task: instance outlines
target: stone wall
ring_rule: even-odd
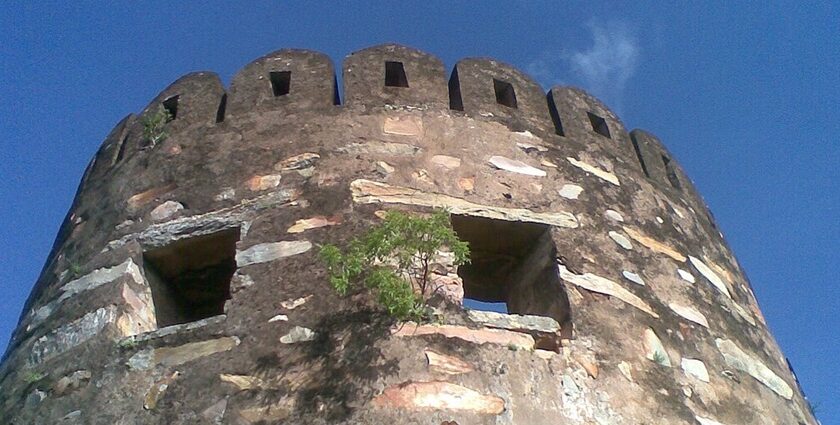
[[[214,73],[191,73],[166,88],[140,114],[127,116],[109,134],[89,166],[0,366],[0,422],[14,424],[45,423],[370,423],[475,424],[522,423],[816,424],[784,358],[769,332],[747,280],[685,173],[656,137],[638,129],[628,133],[617,116],[595,98],[576,88],[554,87],[547,93],[517,69],[490,59],[464,59],[457,64],[447,82],[440,59],[404,46],[381,45],[350,54],[343,64],[345,93],[338,96],[331,59],[317,52],[281,49],[244,66],[227,91]],[[509,306],[528,305],[529,316],[467,313],[456,300],[440,304],[441,324],[397,324],[374,308],[374,301],[360,294],[341,299],[330,288],[316,249],[320,243],[344,243],[378,221],[383,210],[427,211],[444,206],[457,215],[547,226],[544,238],[508,288],[528,287],[531,292],[509,296]],[[222,315],[160,328],[148,253],[178,242],[235,230],[235,264]],[[143,138],[143,119],[177,95],[177,113],[165,141],[152,146]],[[385,62],[401,62],[408,86],[385,86]],[[449,283],[458,286],[457,271],[440,264]],[[567,309],[529,308],[551,300]],[[202,265],[186,282],[201,282]],[[180,297],[196,291],[173,284]]]

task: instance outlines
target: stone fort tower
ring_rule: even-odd
[[[613,424],[816,424],[795,379],[765,323],[748,282],[691,182],[656,136],[641,130],[627,131],[613,111],[581,89],[554,86],[547,94],[528,76],[507,64],[483,57],[460,60],[448,79],[443,63],[432,55],[399,45],[382,45],[355,52],[343,61],[344,94],[338,94],[333,63],[323,54],[305,50],[278,50],[243,67],[226,90],[213,72],[189,73],[162,91],[140,115],[129,115],[112,130],[89,165],[41,275],[30,296],[0,368],[0,422],[11,424]],[[334,294],[317,254],[319,243],[342,244],[379,221],[384,210],[425,212],[445,206],[460,237],[470,243],[472,264],[455,268],[441,252],[432,277],[444,296],[435,300],[441,323],[396,323],[375,309],[365,293],[343,298]],[[171,113],[167,139],[153,145],[144,136],[143,120],[161,105]],[[463,300],[501,304],[509,314],[464,310]]]

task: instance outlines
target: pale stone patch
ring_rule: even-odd
[[[714,420],[704,417],[696,415],[695,414],[695,418],[700,425],[724,425],[724,424]]]
[[[429,349],[425,349],[424,351],[430,368],[436,372],[452,375],[467,373],[474,371],[474,369],[470,364],[455,356],[445,355]]]
[[[629,239],[623,235],[615,231],[610,231],[608,234],[611,239],[615,242],[621,247],[626,250],[632,250],[633,246]]]
[[[39,364],[54,357],[64,353],[96,336],[108,325],[115,322],[117,315],[117,306],[111,305],[93,311],[74,321],[59,327],[37,339],[32,346],[29,355],[28,362],[30,366]]]
[[[616,175],[600,168],[589,164],[571,157],[567,157],[567,159],[571,164],[608,182],[619,187],[620,183]]]
[[[373,399],[373,404],[380,407],[410,409],[411,410],[425,409],[466,411],[474,413],[498,415],[505,411],[505,400],[497,396],[482,394],[474,390],[459,385],[441,381],[423,382],[409,382],[386,388],[384,392]]]
[[[180,203],[175,201],[170,200],[163,203],[152,210],[150,214],[150,218],[154,221],[163,221],[168,219],[172,217],[181,211],[184,210],[184,206]]]
[[[60,397],[81,388],[86,385],[92,377],[91,372],[86,370],[78,370],[62,377],[53,384],[51,393],[54,396]]]
[[[231,200],[235,198],[236,194],[235,190],[232,188],[227,187],[229,188],[223,188],[223,190],[218,194],[214,196],[214,200],[218,202],[220,201]]]
[[[626,271],[622,271],[622,276],[634,283],[644,286],[645,284],[644,280],[642,278],[639,274],[624,270]]]
[[[246,186],[252,191],[262,191],[270,189],[275,188],[279,185],[282,176],[279,174],[275,174],[273,175],[255,176],[250,179],[246,182]]]
[[[287,315],[279,314],[278,314],[269,319],[268,322],[271,323],[279,321],[288,321],[289,319]]]
[[[580,355],[575,355],[574,359],[587,373],[587,375],[594,379],[597,379],[599,374],[599,368],[596,361],[585,357]]]
[[[352,143],[337,149],[339,152],[349,154],[377,154],[399,156],[409,156],[414,155],[422,149],[418,147],[410,144],[374,141],[369,141],[364,143]]]
[[[393,173],[395,170],[395,168],[386,162],[382,161],[377,161],[375,164],[376,170],[380,173],[386,175]]]
[[[587,290],[612,296],[617,298],[650,315],[655,318],[659,317],[648,304],[640,298],[618,284],[609,279],[589,273],[581,275],[573,273],[567,269],[565,265],[558,264],[558,268],[560,276],[563,280]]]
[[[572,184],[565,184],[558,192],[560,196],[569,199],[578,199],[579,195],[585,190],[580,186]]]
[[[144,400],[143,408],[147,410],[152,410],[156,407],[157,403],[162,397],[167,389],[181,374],[178,370],[155,382],[145,395]]]
[[[266,405],[262,404],[258,406],[241,409],[231,416],[237,418],[237,424],[274,424],[281,423],[290,416],[295,403],[293,399],[287,396],[283,396],[280,401]]]
[[[560,331],[560,325],[554,318],[543,316],[529,315],[507,314],[489,311],[473,310],[468,310],[467,315],[470,320],[488,327],[524,332],[553,333]]]
[[[709,383],[710,381],[709,375],[707,369],[705,365],[701,360],[686,358],[682,358],[681,363],[681,367],[684,372],[688,375],[692,376],[704,382]]]
[[[434,165],[449,169],[454,169],[460,167],[461,163],[461,159],[460,158],[444,155],[434,155],[429,161]]]
[[[340,219],[322,216],[317,216],[309,218],[297,220],[287,231],[289,233],[300,233],[312,229],[341,224],[341,220]]]
[[[428,171],[425,169],[419,169],[413,173],[413,176],[415,180],[419,181],[428,185],[435,185],[434,181],[433,181],[429,175]]]
[[[320,155],[313,153],[303,153],[285,159],[275,164],[274,169],[278,171],[282,171],[299,170],[313,167],[316,161],[320,159]]]
[[[288,310],[292,310],[306,303],[313,295],[309,295],[309,296],[297,298],[298,299],[292,299],[284,301],[280,303],[282,307]]]
[[[465,178],[460,178],[458,182],[459,187],[463,190],[467,192],[472,192],[474,189],[475,178],[473,177],[469,177]]]
[[[423,121],[421,117],[411,116],[395,116],[393,117],[385,117],[382,128],[383,133],[390,134],[408,136],[417,136],[422,135],[424,131],[423,126]]]
[[[272,387],[265,382],[265,381],[258,377],[246,375],[220,374],[220,378],[221,382],[233,385],[239,390],[242,391],[256,389],[271,389]]]
[[[241,341],[236,337],[223,337],[215,339],[189,343],[174,347],[163,347],[153,349],[152,358],[152,366],[160,364],[166,367],[174,367],[203,357],[230,350],[239,345]]]
[[[726,285],[717,274],[713,271],[704,263],[700,260],[692,256],[688,256],[689,260],[694,267],[714,286],[722,293],[731,299],[731,296],[728,289]]]
[[[420,191],[415,189],[395,186],[363,179],[352,181],[351,186],[352,195],[355,202],[364,204],[377,203],[390,203],[420,206],[444,208],[448,209],[451,213],[512,221],[532,222],[570,228],[575,228],[579,225],[577,220],[570,212],[559,212],[541,213],[523,209],[497,207],[477,204],[447,195]]]
[[[651,327],[644,330],[643,340],[643,344],[645,356],[647,359],[658,363],[667,367],[671,367],[671,360],[661,341]]]
[[[299,326],[295,326],[289,333],[285,335],[280,338],[280,342],[284,344],[291,344],[310,341],[314,340],[318,335],[313,331],[311,329]]]
[[[696,282],[696,280],[694,276],[690,273],[686,271],[679,268],[677,270],[678,275],[684,280],[692,284]]]
[[[464,292],[462,279],[456,273],[448,273],[445,275],[434,273],[431,276],[431,288],[434,293],[439,293],[450,302],[459,305],[463,304]]]
[[[731,341],[718,338],[715,342],[718,349],[724,357],[725,361],[729,366],[748,374],[766,386],[785,399],[790,400],[793,395],[793,390],[785,381],[754,356],[747,353]]]
[[[438,334],[448,338],[456,338],[469,342],[479,344],[487,343],[501,345],[530,351],[534,349],[535,341],[533,337],[527,334],[498,329],[471,329],[463,326],[449,325],[419,325],[413,322],[407,322],[392,330],[392,334],[399,337],[406,337]]]
[[[539,349],[535,349],[534,354],[538,357],[544,360],[550,360],[555,357],[558,356],[558,353],[554,351],[548,350]]]
[[[312,248],[312,244],[308,241],[303,240],[301,241],[286,241],[271,243],[264,243],[255,245],[245,250],[236,252],[236,259],[237,267],[241,267],[249,265],[273,261],[282,258],[300,254],[308,251]]]
[[[127,201],[127,209],[130,213],[134,213],[140,208],[153,200],[170,192],[176,189],[178,187],[173,183],[167,185],[150,189],[132,196]]]
[[[538,138],[534,134],[527,130],[519,132],[515,132],[512,134],[519,136],[530,139],[536,139]]]
[[[664,221],[661,217],[657,216],[656,215],[655,220],[658,222],[656,223],[663,224],[664,222]]]
[[[139,293],[133,290],[128,284],[124,284],[121,293],[124,303],[124,311],[118,318],[116,322],[116,326],[122,336],[131,336],[152,331],[156,329],[156,315],[154,311],[151,292],[147,289]]]
[[[739,304],[732,300],[730,304],[734,311],[751,325],[756,326],[755,319],[743,308]]]
[[[604,212],[604,216],[608,219],[612,221],[619,222],[624,222],[623,216],[618,212],[614,210],[610,209],[608,209]]]
[[[540,162],[541,165],[546,167],[553,168],[558,168],[558,166],[552,162],[545,159],[541,159]]]
[[[213,404],[202,412],[202,417],[206,419],[213,424],[221,424],[225,413],[227,408],[228,398],[222,398],[217,402]]]
[[[633,382],[632,371],[632,366],[628,363],[626,361],[622,361],[618,363],[618,368],[620,372],[629,382]]]
[[[666,255],[677,261],[682,262],[686,262],[686,257],[671,247],[665,244],[655,240],[633,229],[626,226],[623,226],[624,231],[633,239],[652,251]]]
[[[670,303],[668,307],[678,315],[690,321],[705,327],[709,329],[709,324],[706,318],[702,313],[695,309],[691,307],[682,305],[677,303]]]
[[[514,173],[537,177],[543,177],[547,175],[545,171],[531,166],[523,162],[516,160],[500,156],[492,156],[488,161],[492,166],[498,169]]]

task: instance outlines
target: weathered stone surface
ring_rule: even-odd
[[[430,162],[435,165],[448,169],[455,169],[461,166],[461,160],[460,158],[444,155],[436,155],[431,158]]]
[[[536,152],[546,152],[549,150],[543,146],[527,143],[516,142],[516,146],[522,150],[527,153]]]
[[[748,374],[772,390],[780,396],[789,400],[793,397],[793,390],[787,383],[753,355],[749,354],[736,345],[733,341],[717,338],[715,342],[718,349],[724,357],[727,364],[731,367]]]
[[[410,382],[387,388],[382,394],[374,398],[373,405],[381,407],[409,409],[435,409],[465,411],[481,414],[499,415],[505,410],[505,400],[495,395],[486,395],[462,386],[442,381],[422,382]]]
[[[175,201],[166,201],[151,211],[150,218],[154,221],[163,221],[171,218],[177,214],[181,211],[184,210],[184,206],[180,203]]]
[[[306,252],[311,249],[312,245],[309,241],[282,241],[282,242],[258,244],[241,251],[237,251],[236,258],[237,266],[240,267],[272,261],[282,258],[300,254]]]
[[[151,388],[147,392],[144,401],[143,407],[147,410],[153,410],[168,388],[180,375],[180,372],[176,371],[171,374],[154,383]]]
[[[710,382],[709,374],[705,365],[701,360],[686,358],[682,358],[681,363],[681,367],[684,372],[688,375],[692,376],[706,383]]]
[[[709,280],[709,282],[723,294],[730,298],[732,298],[729,291],[726,285],[721,278],[704,263],[700,260],[692,256],[688,256],[689,260],[694,267],[705,277]]]
[[[653,361],[663,366],[670,367],[672,365],[669,354],[656,334],[652,329],[649,328],[644,330],[643,339],[643,345],[645,357],[649,360]]]
[[[280,342],[284,344],[292,344],[296,343],[312,341],[317,337],[316,333],[310,329],[303,327],[299,326],[295,326],[289,333],[285,335],[280,338]]]
[[[530,335],[522,333],[498,329],[471,329],[463,326],[447,325],[421,325],[411,322],[407,322],[392,331],[395,336],[402,337],[420,336],[434,334],[442,335],[448,338],[457,338],[466,341],[478,344],[483,344],[487,343],[527,350],[533,350],[535,343],[534,338]]]
[[[108,325],[114,322],[117,316],[117,307],[112,305],[89,313],[77,320],[57,328],[48,334],[41,337],[33,344],[29,357],[29,365],[36,365],[63,353],[87,341],[97,335]]]
[[[352,196],[355,202],[364,204],[375,203],[391,203],[431,207],[448,208],[451,213],[513,221],[519,221],[541,223],[556,226],[574,228],[578,227],[578,221],[572,214],[565,212],[541,213],[528,210],[488,206],[476,204],[462,199],[440,194],[424,192],[413,189],[394,186],[367,180],[356,180],[351,183]]]
[[[587,290],[613,296],[631,305],[655,318],[659,317],[648,304],[640,298],[618,284],[606,278],[589,273],[581,275],[573,273],[567,269],[565,265],[559,264],[558,268],[560,276],[563,280]]]
[[[391,117],[384,117],[382,131],[387,134],[410,136],[419,136],[423,134],[423,123],[422,118],[413,116],[395,116]]]
[[[619,187],[620,183],[616,175],[600,168],[589,164],[571,157],[567,157],[567,160],[573,165],[589,173],[593,174],[599,178]]]
[[[116,321],[116,327],[121,336],[131,336],[155,330],[157,323],[151,293],[145,285],[140,292],[135,291],[129,284],[123,284],[121,294],[123,303],[121,312]]]
[[[289,233],[300,233],[308,230],[322,227],[338,225],[341,224],[341,219],[334,217],[316,216],[311,218],[298,220],[286,231]]]
[[[709,324],[705,316],[700,312],[694,308],[689,306],[685,306],[677,303],[670,303],[669,306],[676,314],[690,321],[698,324],[707,328],[709,328]]]
[[[306,303],[312,296],[301,297],[296,299],[292,299],[284,301],[280,303],[282,307],[288,310],[292,310]]]
[[[695,418],[700,425],[724,425],[724,424],[714,420],[704,417],[695,415]]]
[[[490,311],[472,310],[468,310],[467,314],[470,320],[489,327],[518,331],[542,333],[554,333],[560,331],[560,326],[558,322],[552,318],[543,316],[510,314],[506,314]]]
[[[619,222],[624,222],[623,216],[618,212],[614,210],[610,209],[606,209],[604,213],[604,216],[608,219],[612,221]]]
[[[276,188],[280,183],[282,175],[278,174],[271,175],[255,176],[250,179],[246,182],[246,185],[250,190],[255,192],[260,191],[264,191],[269,189]]]
[[[633,239],[653,251],[659,253],[664,254],[679,262],[686,262],[686,257],[671,247],[653,239],[633,229],[626,226],[623,226],[624,231]]]
[[[222,382],[232,385],[241,391],[256,389],[269,389],[273,387],[267,383],[262,379],[258,377],[246,375],[222,374],[219,377]]]
[[[132,368],[141,370],[148,369],[157,365],[161,365],[165,367],[171,367],[178,366],[203,357],[230,350],[239,345],[240,341],[238,337],[223,337],[215,339],[197,342],[189,343],[174,347],[166,347],[154,348],[141,351],[136,354],[129,360],[129,364]]]
[[[279,321],[287,321],[289,320],[287,315],[279,314],[272,317],[267,321],[270,323],[271,323]]]
[[[636,273],[628,271],[624,270],[626,271],[622,271],[622,275],[627,279],[634,283],[644,286],[646,284],[645,283],[641,276]]]
[[[176,184],[169,184],[163,186],[150,189],[132,196],[127,201],[127,210],[132,213],[136,212],[141,208],[155,199],[160,197],[176,189]]]
[[[560,196],[569,199],[578,199],[579,195],[585,190],[580,186],[572,184],[565,184],[558,192]]]
[[[78,370],[62,377],[55,382],[52,387],[51,394],[56,397],[60,397],[86,386],[90,380],[92,376],[91,372],[86,370]]]
[[[445,275],[434,273],[431,276],[431,292],[440,294],[451,303],[459,305],[463,303],[464,294],[463,281],[456,273],[448,273]]]
[[[278,171],[283,171],[298,170],[313,167],[320,158],[319,154],[309,152],[308,153],[304,153],[287,158],[274,165],[274,169]]]
[[[615,242],[621,247],[626,250],[632,250],[632,244],[628,238],[623,235],[619,233],[611,230],[608,234],[611,239]]]
[[[677,271],[678,275],[684,280],[692,284],[696,282],[695,277],[690,273],[684,270],[678,268]]]
[[[474,369],[470,364],[455,356],[445,355],[429,349],[424,350],[429,366],[433,371],[445,374],[454,375],[472,372]]]
[[[222,425],[224,416],[227,408],[228,400],[227,398],[223,398],[210,406],[206,409],[202,411],[201,416],[212,424],[215,425]]]
[[[547,175],[545,171],[529,165],[523,162],[500,156],[493,156],[489,159],[489,163],[496,168],[506,171],[536,177],[543,177]]]
[[[632,371],[632,366],[628,363],[624,361],[622,361],[618,363],[618,368],[620,372],[629,382],[633,382]]]
[[[377,154],[395,156],[413,156],[421,150],[418,146],[402,143],[381,142],[377,141],[370,141],[365,143],[353,143],[337,149],[339,152],[349,154]]]
[[[380,174],[387,175],[393,173],[396,169],[385,161],[378,161],[375,163],[376,169]]]

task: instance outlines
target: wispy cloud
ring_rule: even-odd
[[[637,39],[625,23],[614,21],[604,24],[591,22],[587,25],[592,41],[590,46],[584,49],[568,51],[545,51],[527,67],[528,72],[548,87],[557,84],[577,84],[594,94],[616,109],[620,109],[624,92],[627,82],[634,74],[639,61],[640,51]],[[563,71],[569,71],[570,75],[565,78],[561,77]]]

